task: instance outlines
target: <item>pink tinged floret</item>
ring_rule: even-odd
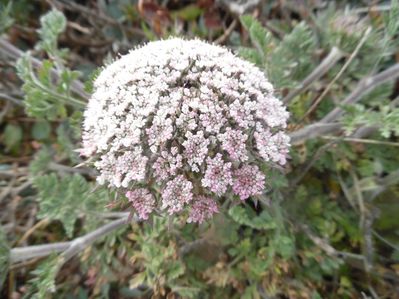
[[[199,167],[203,164],[204,159],[208,153],[208,146],[210,142],[209,139],[205,139],[203,131],[199,131],[195,134],[190,133],[192,132],[188,132],[184,135],[187,139],[183,142],[183,147],[185,148],[184,153],[185,158],[186,158],[188,163],[191,167],[192,171],[199,172]]]
[[[177,117],[176,122],[176,126],[184,130],[195,130],[198,126],[196,118],[197,118],[197,113],[194,111],[190,111],[187,104],[183,104],[181,114]]]
[[[161,117],[155,117],[152,126],[146,130],[151,151],[155,153],[156,151],[157,153],[158,146],[164,143],[172,137],[173,132],[172,121],[170,118],[164,119]]]
[[[101,156],[101,160],[98,160],[95,164],[96,168],[100,170],[100,176],[97,177],[97,181],[101,184],[104,184],[107,180],[110,185],[118,188],[121,187],[128,188],[129,183],[133,181],[142,181],[145,177],[148,158],[142,155],[142,151],[139,147],[132,151],[126,151],[121,156],[117,156],[113,153],[108,153]]]
[[[206,161],[207,168],[204,176],[202,180],[202,186],[207,188],[213,192],[220,196],[226,192],[228,186],[232,184],[231,165],[233,165],[229,162],[225,163],[222,158],[222,155],[219,153],[213,158],[208,157]]]
[[[229,107],[229,113],[232,118],[237,122],[239,126],[245,129],[254,126],[254,112],[257,108],[256,102],[248,101],[244,101],[246,102],[242,103],[241,104],[239,100],[235,100]]]
[[[198,196],[193,201],[187,222],[189,223],[193,222],[196,223],[200,223],[200,224],[209,219],[216,213],[220,212],[216,203],[212,198],[205,196]]]
[[[201,122],[201,124],[204,128],[206,132],[211,133],[219,133],[220,129],[224,126],[227,121],[227,118],[223,115],[224,109],[217,104],[208,100],[202,105],[201,105],[200,109],[201,113],[199,117]]]
[[[161,156],[157,158],[153,165],[154,173],[157,179],[161,182],[172,176],[176,175],[177,171],[183,166],[182,160],[182,156],[178,152],[178,147],[172,147],[170,152],[165,150],[161,152]]]
[[[290,139],[288,135],[281,131],[273,134],[269,129],[265,129],[260,125],[258,125],[256,130],[254,136],[256,143],[256,147],[259,151],[259,155],[266,161],[272,161],[281,165],[283,165],[286,163],[286,159],[289,149],[290,143]]]
[[[192,183],[186,179],[183,175],[180,175],[168,182],[162,192],[162,209],[167,209],[169,214],[173,214],[182,210],[186,204],[190,203],[193,197],[192,191],[193,187]]]
[[[225,133],[219,134],[218,138],[222,145],[222,148],[228,153],[231,160],[238,161],[244,161],[248,160],[247,152],[246,147],[246,142],[248,138],[248,134],[244,134],[239,130],[234,130],[228,127]]]
[[[147,189],[143,188],[139,188],[131,191],[126,192],[126,196],[134,209],[136,210],[138,215],[140,219],[146,220],[155,208],[156,201],[155,201],[154,197]]]
[[[266,122],[266,123],[270,128],[277,127],[285,128],[287,124],[286,124],[289,114],[286,109],[278,99],[272,96],[268,95],[264,96],[262,95],[259,99],[259,103],[256,112],[256,116]]]
[[[241,200],[245,200],[249,197],[262,194],[264,189],[265,181],[265,177],[262,173],[257,166],[245,165],[238,169],[233,172],[233,184],[232,188],[234,193],[239,196]]]

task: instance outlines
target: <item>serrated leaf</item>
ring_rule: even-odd
[[[307,75],[314,69],[314,63],[311,56],[316,49],[316,42],[315,37],[312,31],[306,23],[301,22],[288,34],[286,34],[281,42],[271,52],[267,57],[266,68],[270,79],[276,88],[290,87],[294,87]]]
[[[170,281],[174,280],[185,273],[185,268],[182,262],[178,261],[175,261],[168,267],[167,272],[167,279]]]
[[[289,258],[293,255],[295,251],[294,242],[290,237],[282,235],[281,235],[274,239],[273,242],[273,247],[276,252],[277,253],[285,259]]]
[[[143,298],[145,295],[145,291],[140,291],[139,289],[135,288],[131,289],[126,287],[122,287],[119,291],[119,293],[122,297],[123,298]],[[88,299],[90,298],[86,295],[85,297],[81,296],[76,299]]]
[[[253,17],[249,15],[245,15],[239,18],[244,27],[249,33],[251,41],[257,50],[260,59],[263,63],[270,50],[269,47],[272,42],[272,35],[262,26],[260,22]],[[257,58],[257,63],[259,60]],[[252,54],[252,58],[254,57]]]
[[[232,218],[236,222],[242,225],[245,225],[255,229],[272,229],[276,227],[276,223],[270,215],[266,210],[262,211],[260,215],[257,216],[255,213],[250,207],[235,206],[229,209],[228,213]]]
[[[97,78],[100,73],[101,73],[102,69],[103,68],[96,68],[93,72],[92,71],[88,77],[88,78],[85,82],[84,86],[84,90],[88,93],[92,93],[94,89],[94,82]]]
[[[6,236],[3,230],[1,224],[0,227],[0,291],[7,276],[8,270],[10,264],[10,260],[9,258],[10,254],[10,250]]]
[[[399,1],[397,0],[392,0],[391,3],[391,8],[390,8],[388,16],[384,18],[384,20],[386,24],[386,30],[388,34],[390,37],[394,37],[396,34],[399,28]]]
[[[245,290],[241,297],[243,299],[259,299],[261,298],[259,294],[259,292],[255,284],[252,285],[248,286]]]
[[[60,78],[60,82],[58,85],[58,89],[57,91],[64,94],[70,94],[70,88],[71,84],[74,80],[78,79],[81,74],[79,71],[74,71],[67,69],[66,69],[62,71]]]
[[[10,2],[5,6],[0,3],[0,35],[5,31],[12,25],[14,21],[12,17],[10,16],[11,14],[13,2]]]
[[[32,177],[36,176],[37,175],[42,172],[46,171],[48,168],[49,163],[52,161],[52,156],[50,152],[47,148],[43,147],[35,156],[32,162],[30,163],[29,168],[29,172]]]
[[[251,27],[254,22],[257,22],[255,18],[253,16],[249,15],[244,15],[240,16],[240,21],[241,23],[247,31],[249,31]]]
[[[55,283],[55,279],[59,269],[57,268],[58,261],[57,257],[54,255],[48,258],[43,262],[34,270],[31,272],[35,277],[29,280],[30,284],[29,294],[29,298],[40,299],[45,298],[50,293],[55,292],[56,288]]]
[[[83,112],[81,111],[75,111],[69,118],[68,120],[70,125],[71,137],[72,138],[76,139],[80,139],[81,137],[82,124],[83,116]],[[74,152],[75,154],[75,158],[76,156],[76,152]]]
[[[34,117],[42,119],[45,118],[52,120],[56,118],[60,115],[65,117],[65,109],[62,104],[58,99],[56,93],[52,93],[51,90],[53,87],[50,79],[50,71],[52,64],[49,62],[44,62],[42,68],[39,69],[39,78],[37,78],[33,72],[30,55],[28,54],[21,57],[17,62],[16,66],[18,75],[24,83],[21,89],[25,92],[24,102],[27,114]]]
[[[250,36],[251,39],[253,44],[260,50],[258,51],[262,51],[262,54],[266,55],[268,46],[271,41],[272,38],[269,32],[264,28],[262,26],[259,22],[255,21],[251,26],[249,30]]]
[[[313,291],[312,295],[310,296],[312,296],[311,299],[322,299],[323,298],[317,291]]]
[[[72,237],[75,223],[78,218],[85,214],[87,218],[96,218],[95,211],[103,210],[104,202],[104,194],[98,193],[91,193],[91,187],[88,183],[82,176],[77,174],[71,175],[66,175],[60,179],[54,173],[47,175],[34,177],[33,184],[38,191],[39,210],[38,215],[39,218],[47,218],[51,220],[57,220],[61,221],[66,231],[68,237]]]
[[[24,99],[24,104],[28,115],[41,119],[46,119],[53,120],[58,117],[65,118],[67,115],[65,105],[69,105],[76,108],[83,108],[86,104],[72,97],[69,93],[69,87],[71,80],[77,76],[76,72],[70,72],[59,80],[56,83],[50,72],[54,66],[53,62],[48,60],[44,60],[41,67],[38,70],[36,75],[33,69],[31,56],[28,52],[18,60],[16,65],[17,73],[20,78],[24,83],[22,89],[25,94]],[[66,70],[62,73],[65,74]]]
[[[241,47],[238,50],[238,54],[245,59],[259,66],[261,66],[263,62],[262,61],[262,57],[256,49]]]
[[[57,139],[58,149],[60,153],[60,154],[65,155],[74,163],[78,163],[79,161],[78,155],[75,150],[76,148],[75,144],[73,143],[72,136],[74,132],[73,133],[73,128],[70,126],[68,122],[64,122],[57,127],[56,131],[57,135]]]
[[[32,66],[32,60],[29,53],[22,56],[17,62],[16,68],[18,75],[24,83],[22,89],[25,93],[25,105],[27,114],[37,118],[53,120],[59,117],[65,118],[67,115],[66,104],[77,108],[81,108],[85,107],[85,103],[72,97],[70,93],[70,84],[79,76],[79,72],[72,71],[62,65],[63,61],[62,59],[68,52],[64,49],[58,49],[57,44],[58,35],[66,29],[66,17],[59,11],[54,9],[40,18],[41,27],[38,31],[40,37],[40,41],[35,48],[46,51],[51,60],[43,60],[36,73]],[[53,70],[56,66],[57,70],[58,76],[54,75]]]
[[[37,46],[40,49],[44,50],[50,54],[54,55],[58,55],[59,53],[57,49],[57,41],[59,34],[63,32],[66,27],[66,19],[62,12],[55,9],[53,9],[45,15],[40,18],[41,27],[38,31],[41,40]]]

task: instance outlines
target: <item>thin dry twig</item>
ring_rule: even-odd
[[[361,255],[353,253],[340,251],[336,249],[328,243],[328,241],[321,238],[314,234],[308,226],[303,224],[299,224],[300,229],[306,234],[313,243],[321,249],[328,255],[334,257],[347,259],[351,259],[360,260],[364,261],[365,257]]]
[[[49,244],[41,245],[37,245],[25,247],[19,247],[11,249],[10,254],[10,262],[15,263],[25,261],[34,258],[47,256],[53,253],[63,252],[61,256],[62,260],[64,263],[84,249],[90,245],[95,241],[101,237],[127,224],[128,216],[124,215],[124,216],[105,225],[83,236],[68,242],[61,242]]]
[[[367,137],[371,135],[378,130],[378,127],[374,126],[370,126],[364,125],[355,131],[352,135],[353,138],[358,138],[358,139]]]
[[[69,247],[61,254],[60,258],[60,264],[63,264],[90,245],[96,240],[105,235],[127,224],[128,220],[128,215],[121,218],[116,220],[115,220],[84,236],[76,239],[72,241]]]
[[[365,219],[367,210],[366,209],[362,192],[359,185],[359,181],[357,175],[351,168],[350,173],[353,181],[353,185],[355,193],[355,198],[357,201],[358,208],[360,216],[359,224],[359,228],[362,229],[364,228]]]
[[[80,168],[72,167],[65,165],[59,164],[54,162],[50,162],[48,166],[50,170],[62,172],[71,173],[76,173],[84,175],[88,175],[93,177],[96,176],[96,171],[92,169],[86,167],[84,168]]]
[[[321,136],[321,138],[328,140],[334,140],[352,142],[369,144],[384,145],[399,147],[399,143],[397,142],[390,142],[378,140],[368,139],[357,138],[349,137],[344,137],[326,136]]]
[[[23,106],[23,104],[22,100],[16,98],[5,93],[0,92],[0,99],[4,99],[18,106]]]
[[[50,222],[48,218],[44,218],[38,222],[33,226],[27,230],[24,234],[16,243],[16,245],[19,245],[28,239],[37,229],[47,226]]]
[[[0,194],[0,202],[1,202],[6,198],[7,198],[10,193],[12,192],[13,186],[15,184],[16,180],[15,176],[11,181],[6,188],[4,188]]]
[[[136,35],[138,35],[142,37],[146,37],[144,32],[140,29],[129,26],[124,26],[116,20],[106,15],[99,10],[94,10],[87,7],[83,5],[76,3],[72,1],[60,0],[52,0],[55,5],[70,11],[75,11],[87,16],[91,17],[95,20],[99,20],[108,24],[118,27],[123,31]]]
[[[320,65],[313,70],[312,73],[307,76],[299,87],[291,91],[283,100],[284,103],[288,103],[292,101],[295,97],[305,91],[312,83],[320,78],[325,74],[343,57],[343,52],[336,47],[333,47],[330,52],[323,60]]]
[[[318,137],[323,135],[337,132],[342,129],[342,124],[334,122],[345,112],[341,107],[336,107],[321,120],[313,124],[307,126],[290,134],[292,144],[299,144],[309,139]],[[344,105],[348,105],[356,103],[366,94],[378,86],[382,84],[395,79],[399,77],[399,63],[396,64],[376,75],[361,80],[360,82],[350,95],[339,104]]]
[[[313,124],[312,124],[293,132],[289,135],[291,139],[291,144],[294,145],[302,143],[307,140],[321,136],[321,135],[333,133],[338,131],[342,129],[342,124],[340,123],[324,123],[318,122]]]
[[[234,19],[229,26],[221,36],[214,41],[214,44],[223,44],[229,37],[237,25],[237,19]]]
[[[2,109],[0,113],[0,123],[4,122],[3,121],[3,118],[7,115],[10,110],[12,106],[11,102],[10,101],[6,101],[6,102]]]
[[[371,32],[371,27],[368,27],[364,34],[362,38],[359,42],[355,49],[336,76],[333,79],[327,86],[322,93],[315,101],[304,115],[302,118],[302,120],[304,119],[313,112],[327,94],[335,83],[341,76],[345,71],[356,56],[360,50],[360,49],[366,41]]]
[[[376,75],[366,78],[360,81],[360,82],[355,89],[345,100],[340,103],[340,105],[348,105],[353,104],[357,102],[366,94],[378,86],[387,82],[394,80],[399,77],[399,62],[389,68],[381,72]],[[344,112],[342,108],[337,107],[325,116],[321,121],[321,122],[325,123],[329,123],[338,119]]]

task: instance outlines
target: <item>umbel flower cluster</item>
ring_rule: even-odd
[[[263,163],[285,165],[290,139],[284,132],[288,115],[286,109],[278,99],[273,96],[273,88],[260,70],[252,64],[241,59],[225,48],[197,40],[174,39],[152,42],[134,50],[104,68],[94,83],[94,91],[84,115],[82,155],[91,158],[99,173],[97,181],[124,193],[141,219],[147,219],[150,213],[165,211],[170,214],[185,212],[188,216],[188,222],[202,222],[218,211],[218,203],[222,197],[232,196],[244,200],[261,194],[265,187],[265,176],[258,167]]]

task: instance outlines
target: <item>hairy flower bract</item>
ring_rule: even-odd
[[[289,146],[289,138],[284,131],[288,115],[285,107],[273,94],[273,88],[262,71],[249,62],[242,60],[225,48],[197,40],[173,39],[151,42],[130,52],[104,68],[94,83],[94,91],[84,115],[82,155],[92,158],[99,173],[98,182],[117,189],[125,194],[140,217],[144,219],[155,210],[166,210],[167,214],[186,213],[189,222],[202,222],[218,211],[218,203],[224,198],[229,197],[244,200],[252,196],[260,195],[264,191],[267,174],[261,173],[262,165],[285,164]]]

